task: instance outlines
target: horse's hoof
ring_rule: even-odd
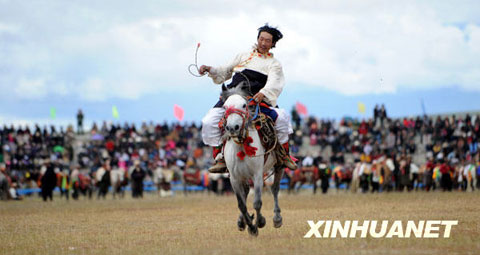
[[[246,225],[244,221],[242,220],[244,219],[238,219],[237,224],[239,232],[240,231],[244,231],[246,227]]]
[[[252,226],[254,227],[250,227],[249,226],[248,231],[251,236],[257,237],[258,235],[258,230],[257,226]]]
[[[264,216],[261,216],[257,218],[257,224],[258,228],[263,228],[266,224],[266,220]]]
[[[273,219],[273,224],[275,228],[279,228],[283,225],[282,224],[283,221],[281,216],[276,217],[275,215]]]

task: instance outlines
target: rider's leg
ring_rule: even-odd
[[[278,117],[275,123],[275,127],[277,135],[278,141],[282,146],[287,154],[282,158],[284,166],[290,169],[295,170],[297,167],[295,163],[290,156],[289,147],[289,135],[293,133],[293,130],[291,124],[289,115],[282,109],[274,108],[277,113],[278,113]]]
[[[213,156],[215,163],[209,170],[209,172],[214,173],[221,173],[225,172],[226,168],[225,162],[223,158],[222,149],[222,141],[221,136],[222,136],[220,128],[219,129],[218,124],[222,117],[225,111],[222,107],[217,107],[209,110],[208,112],[202,120],[202,138],[204,143],[213,147]]]
[[[213,159],[215,160],[215,164],[207,170],[211,173],[222,173],[226,172],[226,164],[223,156],[222,149],[222,145],[218,145],[220,146],[214,147],[213,148],[212,155],[213,153]]]

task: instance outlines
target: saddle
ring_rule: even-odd
[[[271,112],[275,114],[275,111],[270,109],[270,106],[263,102],[258,105],[253,101],[248,98],[249,102],[248,107],[249,115],[254,117],[248,121],[248,125],[252,125],[258,132],[262,145],[265,149],[265,162],[269,152],[273,152],[277,159],[277,162],[283,162],[283,157],[284,159],[288,155],[285,149],[279,144],[278,139],[276,134],[275,123],[273,119],[262,111]],[[224,125],[225,121],[225,117],[221,119],[218,125],[221,131],[222,135],[223,143],[226,141]]]
[[[278,139],[276,133],[275,126],[274,122],[271,117],[259,111],[258,110],[257,116],[251,123],[255,128],[258,132],[262,146],[265,148],[266,154],[273,151],[275,156],[277,157],[277,162],[282,162],[282,160],[287,154],[284,148],[279,144]],[[251,106],[249,106],[251,111]],[[255,109],[252,110],[255,112]]]
[[[268,116],[260,112],[259,112],[257,117],[253,120],[252,119],[252,124],[258,132],[262,145],[265,149],[265,151],[269,151],[273,150],[276,146],[278,142],[275,129],[273,120]]]

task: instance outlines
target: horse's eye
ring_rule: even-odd
[[[246,104],[243,104],[242,108],[246,108]]]

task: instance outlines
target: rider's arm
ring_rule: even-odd
[[[236,66],[241,62],[242,58],[242,54],[239,54],[229,63],[225,65],[217,67],[211,67],[209,71],[209,75],[216,84],[220,84],[224,82],[232,77],[233,69]]]
[[[259,91],[265,95],[265,100],[273,106],[276,106],[276,102],[282,91],[285,83],[283,71],[282,66],[279,61],[275,61],[270,64],[269,69],[267,81],[265,87]]]

